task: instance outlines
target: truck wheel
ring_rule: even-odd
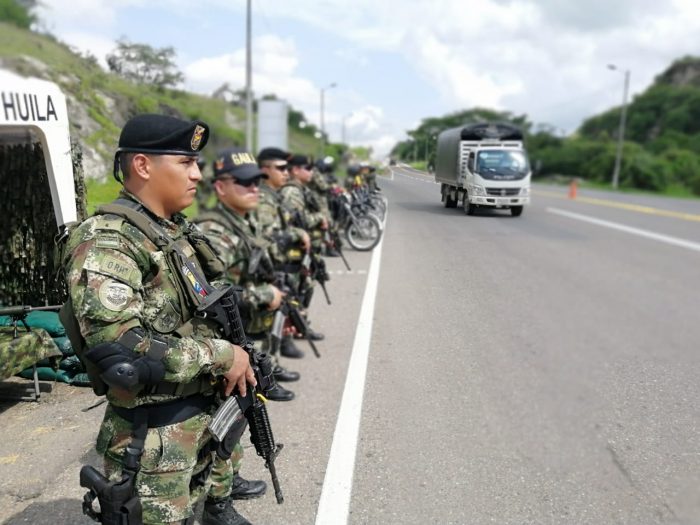
[[[444,197],[444,204],[445,208],[455,208],[457,205],[457,200],[452,198],[451,197],[449,191]]]
[[[463,205],[464,211],[466,215],[470,216],[474,215],[476,206],[469,202],[468,194],[466,191],[463,196]]]
[[[523,211],[523,206],[513,206],[510,208],[512,216],[517,217],[521,215]]]

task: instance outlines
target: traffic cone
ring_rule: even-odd
[[[572,179],[569,187],[569,191],[568,196],[571,200],[576,198],[577,190],[577,184],[575,179]]]

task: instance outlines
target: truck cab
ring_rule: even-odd
[[[436,182],[441,183],[441,198],[446,207],[455,207],[461,202],[466,214],[472,215],[478,207],[487,207],[509,209],[513,216],[521,216],[524,206],[530,203],[530,185],[531,171],[529,161],[522,142],[522,135],[518,129],[506,124],[477,124],[443,131],[438,137],[437,154],[437,164],[435,174]]]

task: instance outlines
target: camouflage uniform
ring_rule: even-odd
[[[211,391],[214,379],[230,370],[234,359],[234,345],[217,337],[216,329],[205,320],[194,318],[179,286],[181,281],[168,264],[165,255],[142,231],[125,219],[112,215],[97,215],[86,220],[72,232],[66,247],[66,273],[72,305],[87,347],[91,348],[100,343],[118,340],[124,333],[140,327],[146,335],[133,349],[137,352],[147,352],[153,336],[163,337],[167,344],[163,358],[166,382],[187,385],[200,382],[205,394],[207,382]],[[136,485],[142,502],[144,523],[167,523],[184,519],[191,515],[193,502],[206,491],[206,483],[190,487],[193,476],[206,471],[213,454],[208,447],[210,436],[206,428],[214,408],[213,404],[202,413],[179,423],[158,428],[149,428]],[[131,408],[145,404],[158,404],[183,398],[175,393],[119,393],[110,389],[106,395],[109,402],[97,439],[97,452],[103,455],[107,475],[118,477],[125,448],[130,442],[131,423],[119,416],[113,407]],[[197,270],[209,278],[190,241],[191,226],[180,213],[167,220],[151,215],[151,219],[173,240],[179,240],[184,253]],[[212,476],[219,476],[220,497],[228,496],[232,480],[229,472],[214,472]],[[137,198],[123,190],[121,197],[136,202]]]
[[[298,226],[304,228],[310,234],[312,246],[315,251],[320,251],[323,240],[323,231],[320,227],[324,219],[324,215],[318,202],[310,190],[297,181],[290,181],[280,189],[281,200],[282,204],[293,216],[293,223]]]
[[[292,217],[288,210],[282,207],[280,194],[264,182],[259,188],[259,202],[254,214],[254,220],[262,237],[270,242],[270,254],[277,265],[300,264],[303,254],[303,249],[301,243],[304,230],[291,225]]]
[[[28,332],[18,328],[17,337],[14,337],[14,327],[0,327],[0,380],[9,378],[14,375],[46,358],[59,358],[63,355],[49,334],[44,329],[34,328]]]
[[[274,278],[272,262],[267,250],[270,243],[259,236],[253,214],[248,214],[244,217],[229,210],[220,202],[211,211],[199,216],[195,221],[214,247],[222,260],[226,269],[224,277],[228,282],[243,287],[241,309],[247,313],[246,334],[256,339],[264,337],[272,327],[274,312],[267,310],[267,306],[274,300],[273,286],[271,282]],[[255,249],[261,250],[256,269],[249,267]]]
[[[320,207],[322,212],[328,221],[330,221],[330,213],[328,203],[328,193],[331,187],[326,178],[318,169],[314,169],[312,178],[308,185],[309,190],[313,193]]]

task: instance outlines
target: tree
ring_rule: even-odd
[[[32,12],[36,5],[36,1],[30,0],[0,0],[0,21],[9,23],[24,29],[29,29],[33,23],[38,19]]]
[[[174,47],[154,48],[146,44],[132,43],[122,37],[117,43],[117,47],[113,53],[107,55],[106,59],[110,70],[128,80],[141,84],[153,84],[159,88],[174,87],[184,80],[184,76],[177,68],[174,61],[176,55]]]

